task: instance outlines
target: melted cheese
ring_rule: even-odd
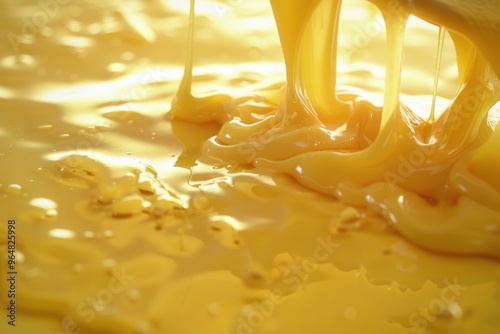
[[[486,59],[483,51],[451,29],[459,57],[460,84],[457,94],[436,121],[434,108],[445,27],[441,25],[433,102],[428,120],[421,117],[422,112],[413,111],[400,102],[403,45],[407,19],[414,12],[427,19],[430,9],[415,10],[413,3],[402,1],[376,2],[384,17],[387,34],[387,60],[383,107],[379,108],[358,92],[336,86],[337,56],[337,36],[341,1],[292,2],[275,0],[272,4],[286,64],[287,84],[281,103],[276,110],[252,120],[250,115],[220,115],[227,110],[219,96],[197,100],[190,95],[189,86],[191,67],[188,66],[174,106],[174,114],[185,119],[194,120],[185,110],[195,113],[195,120],[221,120],[230,116],[232,121],[225,121],[219,134],[205,145],[205,154],[228,163],[253,164],[260,169],[288,173],[305,186],[337,198],[350,205],[371,207],[390,219],[396,229],[411,241],[430,249],[457,254],[478,254],[500,257],[500,240],[498,234],[485,231],[484,226],[500,226],[500,179],[492,170],[500,159],[496,146],[500,128],[488,122],[488,112],[500,98],[498,76],[489,62],[498,63],[498,58]],[[217,114],[204,109],[209,105],[218,105]],[[443,18],[438,24],[446,25],[449,21]],[[450,12],[456,7],[448,4]],[[471,38],[477,37],[466,31]]]
[[[187,30],[188,1],[171,0],[156,2],[102,0],[77,3],[60,0],[4,2],[0,19],[0,68],[3,74],[0,89],[0,293],[0,333],[310,333],[497,333],[500,326],[497,314],[500,307],[498,249],[498,180],[495,173],[499,162],[495,151],[499,138],[493,111],[484,119],[495,99],[496,45],[498,3],[492,0],[474,8],[471,1],[417,1],[412,13],[444,26],[453,34],[462,84],[457,96],[450,75],[450,52],[444,44],[436,103],[435,120],[412,103],[429,97],[422,82],[432,80],[435,63],[419,61],[435,55],[435,42],[419,36],[412,40],[414,57],[400,58],[404,23],[431,38],[436,31],[414,20],[404,3],[392,2],[378,8],[365,2],[295,1],[196,1],[196,29]],[[7,324],[8,289],[6,220],[16,219],[16,328]],[[382,89],[384,30],[378,12],[390,13],[399,7],[394,17],[385,15],[389,29],[387,62],[386,89]],[[363,37],[369,23],[371,45],[347,50]],[[400,79],[407,92],[399,94],[400,69],[413,71],[411,80]],[[442,102],[455,93],[451,108],[439,111]],[[166,105],[172,101],[172,119],[165,119]],[[448,256],[445,252],[488,256]],[[277,36],[272,16],[273,11],[280,29]],[[414,95],[410,108],[401,107],[410,97]],[[188,56],[182,53],[190,34]],[[281,43],[286,64],[282,66]],[[376,99],[385,93],[383,104]]]

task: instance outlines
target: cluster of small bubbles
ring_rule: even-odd
[[[124,219],[139,215],[145,218],[149,215],[157,219],[162,219],[162,223],[158,222],[157,227],[177,225],[171,221],[163,221],[163,218],[169,217],[178,222],[188,208],[187,204],[172,191],[168,190],[166,185],[158,178],[158,171],[152,166],[145,164],[141,164],[117,178],[104,174],[106,169],[99,160],[88,156],[72,155],[61,159],[59,163],[54,165],[54,169],[58,176],[63,175],[64,181],[71,177],[71,182],[77,184],[83,184],[94,191],[89,204],[93,210],[105,210],[112,217]],[[84,237],[93,237],[92,232],[85,232]],[[107,232],[111,238],[112,231]],[[102,232],[97,237],[103,237]],[[109,127],[104,124],[105,129]]]

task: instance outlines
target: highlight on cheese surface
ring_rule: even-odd
[[[306,187],[335,197],[347,204],[376,210],[386,217],[400,233],[413,242],[429,249],[452,254],[473,254],[500,257],[500,176],[495,172],[500,164],[498,113],[493,107],[500,99],[498,75],[500,71],[500,49],[494,41],[499,24],[500,4],[491,1],[485,8],[474,7],[470,2],[381,0],[373,2],[383,15],[387,35],[385,80],[382,106],[372,100],[367,92],[347,86],[337,86],[337,52],[340,46],[337,41],[342,1],[291,1],[271,0],[286,65],[286,86],[268,90],[262,95],[242,97],[235,108],[228,95],[220,94],[195,98],[191,93],[192,56],[188,58],[182,83],[172,106],[173,116],[195,122],[218,121],[222,129],[204,145],[204,153],[213,160],[228,165],[253,165],[263,171],[288,173]],[[401,101],[401,78],[406,25],[411,14],[440,26],[438,58],[431,110],[413,110]],[[459,79],[458,91],[437,117],[434,109],[439,80],[440,56],[446,30],[455,45]],[[191,34],[194,29],[194,1],[191,1]],[[478,25],[485,25],[487,19],[493,27],[482,27],[478,34]],[[189,49],[191,55],[193,47],[191,35]]]

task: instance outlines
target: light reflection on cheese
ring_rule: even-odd
[[[224,137],[227,147],[248,139],[248,134],[222,114],[223,128],[213,123],[199,125],[164,117],[166,106],[176,92],[181,77],[187,31],[187,2],[169,1],[155,3],[102,1],[60,5],[48,24],[18,46],[21,54],[15,55],[7,38],[0,41],[2,71],[0,141],[0,220],[17,219],[18,245],[18,332],[23,333],[332,333],[411,333],[416,332],[495,333],[497,329],[499,262],[484,257],[448,256],[418,248],[391,228],[386,219],[370,208],[352,191],[344,201],[353,207],[299,185],[291,178],[232,163],[227,169],[213,166],[203,153],[203,144],[213,136]],[[234,111],[248,124],[274,116],[282,97],[285,77],[270,5],[265,1],[221,3],[201,0],[195,36],[194,96],[221,94],[227,110]],[[383,32],[367,47],[339,66],[338,85],[356,85],[356,93],[378,102],[381,109],[383,62],[370,56],[371,48],[383,43]],[[7,11],[0,11],[3,32],[21,33],[23,14],[30,21],[40,10],[34,2],[26,6],[7,4]],[[363,28],[365,20],[380,20],[374,7],[362,2],[343,7],[346,20]],[[449,99],[455,88],[442,69],[440,91]],[[274,137],[254,137],[265,148],[243,152],[264,156]],[[490,158],[489,149],[476,151],[478,161],[470,171],[483,176],[481,158]],[[486,224],[474,216],[472,229],[483,225],[486,232],[497,235],[497,224]],[[310,133],[303,132],[301,121],[295,134],[305,140],[321,135],[312,125]],[[424,55],[435,52],[424,37],[414,40]],[[427,94],[416,79],[404,86],[414,94]],[[266,158],[280,160],[294,151],[276,150]],[[0,227],[1,255],[5,254],[5,224]],[[225,161],[234,155],[219,150],[212,155]],[[0,304],[4,307],[6,291],[0,284]],[[410,61],[406,66],[418,73],[421,65]],[[0,266],[1,280],[6,280],[5,266]],[[349,29],[339,39],[350,41]],[[473,205],[476,199],[470,198],[462,207]],[[432,28],[416,25],[424,34]],[[363,189],[377,196],[378,189]],[[2,320],[0,330],[10,330]],[[284,146],[294,137],[283,137]]]

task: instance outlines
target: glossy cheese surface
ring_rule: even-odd
[[[22,333],[497,333],[500,327],[499,202],[498,112],[493,107],[498,96],[493,44],[485,37],[474,46],[459,32],[442,34],[441,68],[436,71],[439,30],[410,15],[405,3],[338,2],[196,1],[195,29],[191,31],[192,60],[188,51],[190,1],[128,2],[108,1],[3,1],[0,17],[0,103],[0,280],[7,281],[7,220],[16,219],[17,327],[7,325],[8,286],[0,284],[1,333]],[[415,2],[414,14],[436,23],[437,6],[446,1]],[[435,73],[439,76],[434,119],[429,122]],[[457,20],[474,11],[455,11]],[[467,31],[476,31],[473,18]]]
[[[337,85],[337,50],[341,44],[337,42],[341,1],[288,2],[275,0],[272,4],[286,64],[287,84],[280,105],[272,112],[252,118],[256,111],[249,109],[230,115],[218,96],[203,99],[183,98],[186,93],[186,75],[173,110],[183,118],[183,110],[210,115],[203,107],[215,105],[229,117],[233,117],[205,147],[206,154],[229,163],[251,163],[261,169],[288,173],[307,187],[334,196],[348,204],[375,208],[391,220],[397,230],[413,242],[434,250],[462,254],[477,254],[500,257],[500,241],[498,233],[485,230],[485,226],[494,226],[495,231],[500,228],[500,180],[493,171],[500,160],[497,122],[492,122],[490,110],[499,99],[498,77],[491,63],[496,66],[497,57],[486,58],[484,54],[490,55],[475,45],[483,46],[492,29],[483,27],[484,35],[476,36],[471,26],[459,32],[468,34],[468,39],[455,30],[449,30],[457,51],[459,78],[458,91],[439,117],[435,117],[433,108],[427,119],[422,117],[427,110],[413,110],[401,103],[401,78],[403,71],[404,36],[409,16],[414,13],[443,25],[440,42],[443,46],[445,29],[454,28],[453,18],[435,18],[436,7],[405,1],[379,1],[377,5],[383,17],[387,34],[385,82],[383,108],[366,99],[365,94]],[[445,13],[452,12],[457,4],[443,3]],[[479,8],[471,8],[468,15],[477,20]],[[434,91],[436,96],[440,76],[437,70]],[[211,119],[221,121],[220,113]]]

